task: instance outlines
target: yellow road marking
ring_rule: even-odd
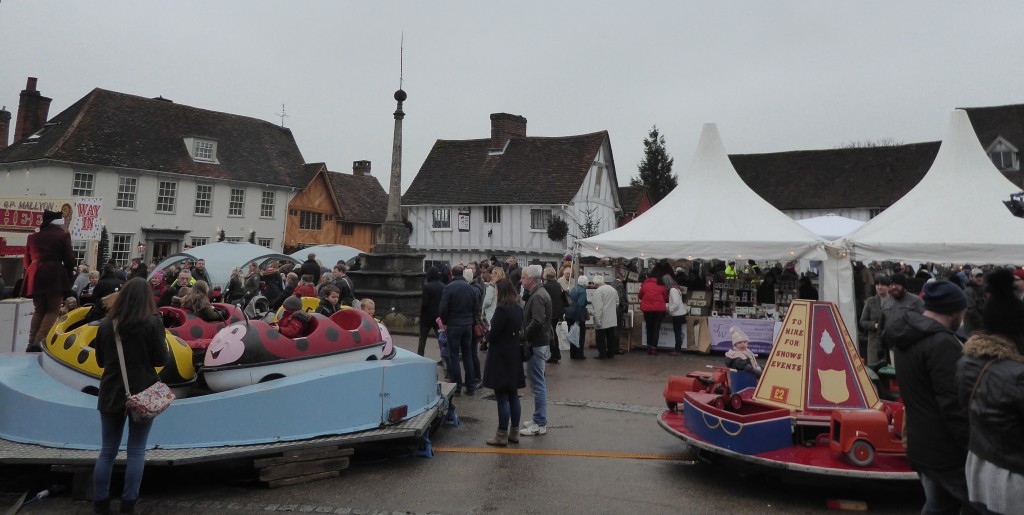
[[[532,455],[557,456],[569,456],[626,459],[672,460],[677,461],[693,461],[692,457],[680,455],[671,455],[649,454],[617,452],[589,451],[548,449],[488,448],[456,447],[433,447],[434,452],[468,453],[501,454]]]

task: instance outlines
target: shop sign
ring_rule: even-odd
[[[43,210],[60,211],[63,215],[66,224],[72,217],[75,198],[39,197],[0,197],[0,230],[26,231],[34,231],[42,222]]]

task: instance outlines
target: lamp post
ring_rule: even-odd
[[[138,252],[140,260],[144,261],[145,255],[146,245],[143,243],[139,243],[137,247]]]

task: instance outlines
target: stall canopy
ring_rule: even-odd
[[[245,242],[230,242],[224,241],[195,247],[168,257],[159,263],[155,270],[161,270],[185,260],[194,260],[203,259],[206,263],[206,267],[212,281],[211,288],[215,286],[224,286],[230,277],[232,270],[236,267],[241,267],[250,262],[262,263],[270,259],[296,261],[294,258],[274,251],[268,248]]]
[[[863,226],[867,222],[832,214],[797,220],[797,223],[817,235],[829,240],[837,240]]]
[[[622,227],[580,241],[581,254],[612,257],[644,257],[766,259],[824,259],[824,240],[799,225],[759,196],[739,177],[728,158],[715,124],[704,124],[696,153],[689,166],[679,174],[678,186],[652,208]]]
[[[844,239],[843,243],[857,260],[897,260],[1000,264],[1020,262],[1024,256],[1024,219],[1015,217],[1003,203],[1020,190],[997,170],[984,151],[964,110],[954,110],[946,134],[931,168],[917,185],[897,202]]]

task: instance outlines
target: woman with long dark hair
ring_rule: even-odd
[[[128,382],[132,395],[143,391],[159,381],[155,368],[164,364],[168,354],[162,322],[156,315],[157,310],[151,289],[145,279],[135,278],[126,283],[118,293],[98,329],[95,345],[97,362],[103,366],[97,405],[100,414],[102,430],[102,447],[94,469],[94,494],[96,513],[108,513],[110,504],[109,489],[113,463],[120,445],[126,418],[128,419],[127,464],[121,500],[121,513],[132,513],[138,497],[144,466],[146,442],[153,420],[137,422],[127,417],[125,404],[127,399],[115,334],[120,336]]]
[[[487,336],[489,344],[484,369],[483,386],[494,389],[498,411],[498,428],[495,437],[486,441],[487,445],[506,446],[509,442],[518,443],[521,412],[518,389],[526,387],[525,377],[519,344],[519,333],[523,320],[523,310],[519,303],[518,291],[509,279],[501,279],[496,283],[497,293],[497,306],[491,321],[491,329]]]

